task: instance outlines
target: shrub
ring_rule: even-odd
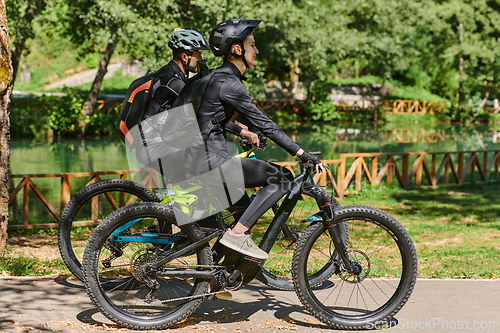
[[[69,92],[67,95],[59,99],[57,103],[52,103],[48,109],[48,123],[51,129],[53,129],[55,134],[62,136],[72,136],[76,134],[80,131],[79,124],[82,114],[82,107],[84,102],[83,98],[78,95]]]

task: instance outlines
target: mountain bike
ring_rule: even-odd
[[[178,223],[176,217],[183,213],[177,207],[158,203],[140,203],[121,208],[105,218],[92,234],[84,251],[83,262],[86,289],[91,300],[102,314],[118,324],[133,329],[165,329],[183,320],[199,307],[203,299],[212,297],[221,292],[238,290],[258,276],[265,261],[248,257],[222,246],[219,242],[227,227],[223,220],[229,216],[220,214],[217,219],[218,227],[206,233],[195,223],[184,224]],[[312,180],[310,170],[315,166],[301,166],[301,172],[294,180],[291,189],[285,196],[259,245],[265,252],[270,252],[289,216],[304,192],[312,193],[320,209],[321,218],[311,224],[301,236],[293,255],[292,269],[294,286],[301,301],[316,318],[334,327],[346,329],[371,328],[395,315],[407,301],[415,284],[417,272],[416,252],[410,237],[401,224],[387,214],[370,207],[348,206],[335,210],[333,205]]]
[[[177,197],[178,207],[187,212],[195,206],[197,197],[195,188],[190,190],[180,189],[174,190],[161,189],[152,191],[139,183],[124,179],[108,179],[91,184],[80,190],[68,203],[64,209],[58,225],[58,241],[59,251],[64,262],[73,275],[83,282],[83,275],[81,265],[83,249],[74,245],[86,243],[95,224],[99,223],[107,216],[117,209],[133,203],[148,202],[160,202],[162,197],[164,203],[173,203],[169,197]],[[267,260],[258,277],[260,281],[269,286],[281,290],[294,290],[291,272],[291,266],[293,251],[300,235],[311,222],[321,219],[316,202],[312,194],[305,191],[284,226],[282,232],[273,246],[272,252],[273,256]],[[243,151],[240,157],[256,157],[257,146],[248,144],[246,140],[239,141]],[[272,220],[277,210],[278,205],[275,205],[261,217],[258,228],[264,229]],[[319,190],[334,204],[336,209],[341,207],[326,188],[328,184]],[[212,227],[218,225],[211,219],[207,219],[198,223],[202,226]],[[259,149],[264,150],[267,144],[267,138],[261,135]],[[77,221],[81,224],[89,224],[76,232],[74,226]],[[182,200],[187,198],[188,204],[183,204],[186,200]],[[331,172],[327,174],[331,177]]]

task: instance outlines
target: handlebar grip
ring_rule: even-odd
[[[315,151],[313,152],[309,152],[309,154],[316,155],[318,156],[322,154],[322,151]]]

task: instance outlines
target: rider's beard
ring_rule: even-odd
[[[189,68],[189,72],[193,73],[197,73],[198,69],[197,66],[194,66],[190,65]]]

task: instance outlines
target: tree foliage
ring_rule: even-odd
[[[254,33],[260,53],[253,83],[262,83],[268,80],[290,80],[291,73],[297,73],[307,89],[313,81],[330,81],[336,78],[355,77],[370,75],[379,77],[381,81],[396,81],[403,85],[419,87],[455,102],[459,88],[459,67],[462,60],[465,100],[488,97],[494,98],[499,96],[500,66],[497,60],[500,56],[500,0],[494,0],[315,0],[239,0],[162,0],[156,1],[132,0],[47,0],[49,9],[43,12],[47,26],[53,26],[54,34],[67,36],[78,49],[81,55],[104,51],[111,40],[116,40],[116,52],[143,61],[151,71],[164,65],[171,56],[167,45],[169,36],[175,27],[191,28],[199,31],[207,38],[212,27],[222,20],[240,17],[263,20]],[[212,68],[221,62],[205,52]],[[8,0],[11,6],[18,6],[17,12],[23,14],[23,8],[18,1]],[[22,21],[19,16],[11,19],[15,31]]]

